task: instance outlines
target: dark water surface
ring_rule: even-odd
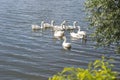
[[[84,7],[83,6],[84,0],[0,0],[0,80],[48,80],[46,79],[59,71],[60,71],[65,67],[78,67],[87,68],[87,64],[92,61],[96,59],[100,59],[102,55],[106,56],[107,59],[112,58],[116,61],[112,62],[115,64],[114,70],[119,71],[120,73],[120,56],[119,54],[115,54],[114,50],[114,46],[109,48],[102,48],[96,49],[94,48],[95,42],[92,41],[90,37],[88,37],[88,40],[86,44],[82,43],[81,40],[71,40],[70,37],[69,32],[66,32],[67,40],[68,41],[72,43],[72,50],[68,51],[63,50],[62,45],[63,40],[57,40],[53,39],[53,33],[52,31],[48,29],[48,30],[33,32],[31,29],[31,24],[36,24],[40,25],[41,21],[43,20],[47,22],[50,22],[51,20],[55,20],[56,24],[60,24],[63,20],[67,20],[71,26],[73,21],[78,21],[80,26],[81,26],[81,29],[87,31],[88,36],[90,32],[92,31],[88,30],[87,24],[84,19],[85,15],[84,10],[83,12]]]

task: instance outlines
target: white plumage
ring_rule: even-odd
[[[73,38],[79,39],[80,38],[84,39],[86,36],[86,32],[85,31],[81,31],[80,28],[81,27],[76,25],[77,22],[75,22],[75,25],[78,29],[77,33],[73,32],[70,33],[70,36]]]
[[[44,24],[43,26],[44,22],[43,20],[41,23],[41,26],[37,25],[32,25],[31,28],[32,26],[32,30],[39,30],[44,28]]]
[[[37,30],[41,29],[41,27],[37,25],[31,25],[32,29],[33,30]]]
[[[83,38],[83,35],[79,34],[80,33],[71,32],[70,35],[73,39],[74,38],[78,39]]]
[[[55,31],[54,33],[54,37],[57,38],[62,38],[64,35],[64,31]]]
[[[54,21],[53,19],[49,25],[49,23],[45,23],[43,24],[45,28],[53,28],[54,22]]]
[[[62,25],[56,25],[54,26],[53,24],[53,29],[54,31],[65,30],[65,25],[66,21],[64,21],[60,24]]]
[[[77,28],[76,25],[77,22],[75,21],[74,20],[73,25],[74,26],[66,25],[66,30],[73,30]]]
[[[63,38],[64,40],[62,44],[62,45],[65,50],[70,49],[71,49],[71,43],[68,43],[66,42],[67,40],[65,36]]]
[[[85,31],[81,31],[80,28],[80,26],[76,26],[78,27],[78,32],[76,32],[80,35],[82,35],[86,36],[86,32]]]

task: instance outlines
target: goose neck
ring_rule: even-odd
[[[62,43],[66,43],[66,37],[64,37],[64,42]]]
[[[78,30],[80,33],[80,27],[78,25]]]
[[[61,24],[62,30],[64,25],[62,22]]]
[[[65,31],[66,27],[65,25],[64,25],[62,25],[62,29],[64,29]]]
[[[44,22],[42,20],[41,24],[41,28],[45,27],[44,26]]]
[[[76,23],[73,23],[73,27],[76,28]]]
[[[54,21],[51,21],[51,26],[54,26]]]

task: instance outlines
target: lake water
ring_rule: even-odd
[[[93,31],[88,29],[87,23],[85,20],[84,4],[83,4],[85,0],[0,0],[0,80],[47,80],[49,76],[50,77],[56,73],[60,71],[65,67],[76,67],[87,68],[88,63],[95,60],[96,59],[100,59],[103,54],[107,59],[113,58],[116,61],[112,62],[115,65],[114,70],[120,72],[120,56],[119,54],[115,54],[114,49],[114,45],[113,47],[105,48],[101,48],[95,49],[95,42],[92,41],[90,37],[89,36],[86,44],[84,43],[80,40],[72,40],[70,37],[69,31],[66,31],[65,34],[67,38],[67,41],[71,43],[73,45],[72,46],[71,50],[67,51],[62,48],[62,44],[63,40],[58,40],[53,38],[53,32],[49,29],[41,31],[33,32],[31,29],[31,25],[34,24],[40,25],[41,21],[45,20],[43,21],[50,23],[51,20],[55,20],[57,26],[58,25],[64,20],[67,20],[71,26],[73,21],[78,21],[80,26],[81,26],[81,29],[87,31],[88,36],[91,32]]]

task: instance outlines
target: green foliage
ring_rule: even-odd
[[[114,44],[115,45],[117,50],[116,51],[120,52],[120,0],[88,0],[85,2],[86,12],[88,13],[88,17],[87,18],[90,23],[90,26],[95,29],[94,34],[93,32],[93,36],[95,40],[95,42],[96,40],[98,44],[96,45],[101,46],[109,46]]]
[[[48,79],[50,80],[115,80],[116,76],[117,76],[117,72],[112,71],[111,69],[113,65],[112,65],[107,62],[106,63],[103,56],[102,60],[95,60],[93,63],[89,63],[88,68],[88,69],[79,68],[67,67],[63,69],[63,71],[55,75],[51,78]]]

